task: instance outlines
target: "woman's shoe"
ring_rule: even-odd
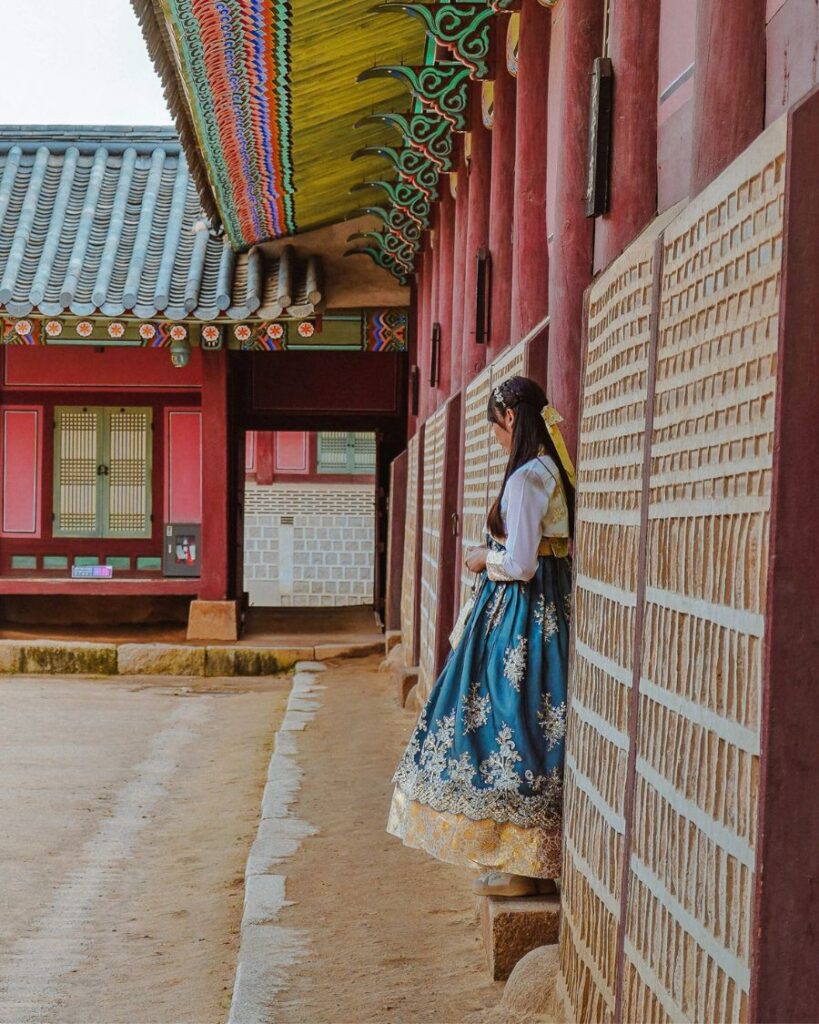
[[[472,886],[474,892],[479,895],[484,896],[519,897],[534,895],[538,892],[538,880],[501,871],[488,871],[473,881]]]

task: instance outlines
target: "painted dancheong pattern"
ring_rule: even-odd
[[[782,121],[771,128],[665,231],[648,517],[645,624],[641,671],[637,774],[626,943],[623,1014],[625,1019],[747,1020],[758,795],[759,723],[763,658],[785,171],[785,127]]]
[[[620,911],[628,738],[628,709],[633,670],[642,479],[648,379],[651,298],[654,275],[654,239],[631,248],[596,284],[591,294],[581,422],[579,436],[572,697],[567,740],[563,898],[564,921],[561,936],[561,984],[578,1020],[611,1020],[614,1011],[617,933]]]

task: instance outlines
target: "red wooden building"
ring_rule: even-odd
[[[2,401],[12,455],[26,472],[4,471],[3,592],[49,601],[81,586],[45,558],[131,558],[130,566],[82,593],[198,597],[197,609],[234,616],[240,585],[242,447],[246,431],[375,431],[378,557],[387,543],[384,496],[392,462],[390,588],[375,587],[423,690],[434,680],[462,589],[460,549],[476,541],[502,462],[487,440],[484,403],[491,384],[521,369],[545,383],[578,463],[578,504],[559,985],[567,1020],[809,1020],[815,1015],[817,946],[816,653],[819,637],[816,508],[817,371],[819,94],[816,90],[819,17],[814,0],[464,0],[458,3],[342,4],[245,0],[221,12],[207,0],[133,0],[173,110],[192,183],[169,139],[68,133],[57,152],[38,131],[5,134],[0,192],[0,286],[6,355]],[[85,416],[85,433],[68,424],[84,474],[95,474],[96,530],[111,522],[119,487],[133,537],[58,536],[54,500],[65,406]],[[164,577],[156,566],[166,517],[196,504],[196,430],[201,428],[201,578]],[[152,479],[150,501],[104,458],[116,435],[120,462]],[[191,345],[187,367],[170,373],[168,354],[137,346],[137,339]],[[151,446],[127,449],[152,423]],[[406,354],[400,309],[412,310]],[[42,346],[51,318],[64,332]],[[66,365],[59,338],[78,343]]]

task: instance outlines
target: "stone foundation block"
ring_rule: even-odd
[[[389,655],[392,650],[402,642],[402,635],[400,631],[396,630],[390,630],[385,632],[384,643],[384,647],[385,657]]]
[[[315,646],[315,660],[322,661],[344,657],[363,657],[383,652],[383,642],[373,643],[329,644]]]
[[[34,644],[22,644],[19,649],[19,673],[24,674],[57,674],[112,675],[117,673],[117,647],[112,645],[76,642],[49,641],[45,640]]]
[[[238,640],[238,601],[215,601],[193,600],[190,606],[187,635],[187,640],[234,641]]]
[[[504,980],[508,978],[517,963],[532,950],[538,947],[552,945],[558,942],[560,915],[560,896],[552,896],[517,898],[481,897],[479,908],[485,951],[489,968],[494,980]]]
[[[155,644],[123,644],[118,649],[118,668],[121,675],[205,676],[206,649],[201,647]]]
[[[408,706],[408,698],[418,682],[418,668],[408,669],[404,668],[393,672],[392,674],[395,686],[396,697],[400,707],[404,708]]]
[[[255,676],[276,675],[290,670],[299,662],[312,656],[313,648],[264,648],[236,647],[235,652],[235,676]]]
[[[22,660],[22,652],[18,641],[0,640],[0,674],[19,674]]]

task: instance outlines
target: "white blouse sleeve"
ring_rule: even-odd
[[[537,569],[538,551],[542,536],[542,525],[556,482],[551,473],[541,474],[531,465],[509,477],[506,486],[506,511],[505,515],[507,536],[505,553],[490,551],[487,556],[487,573],[490,579],[498,581],[527,581],[533,577]]]

